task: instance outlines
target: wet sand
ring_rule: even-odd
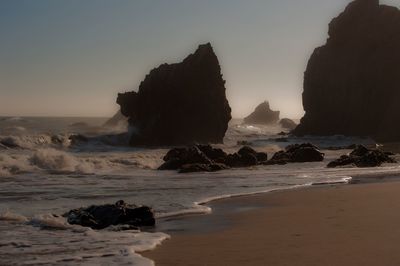
[[[172,238],[153,251],[142,254],[152,259],[159,265],[175,266],[180,265],[345,265],[400,265],[400,182],[381,183],[319,187],[270,193],[253,196],[222,200],[212,204],[213,214],[172,221],[178,227],[169,229]]]

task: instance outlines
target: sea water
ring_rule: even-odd
[[[220,198],[326,183],[347,182],[352,176],[368,174],[396,174],[400,172],[399,164],[386,165],[378,169],[355,169],[351,168],[331,169],[326,168],[326,163],[347,151],[325,151],[327,159],[323,162],[284,165],[280,166],[261,166],[210,173],[180,174],[174,171],[156,171],[168,149],[164,148],[154,149],[141,149],[128,147],[127,139],[116,134],[125,131],[125,127],[117,128],[104,128],[105,118],[50,118],[4,117],[0,119],[0,160],[0,265],[153,265],[152,261],[140,256],[137,252],[152,249],[170,236],[162,232],[157,232],[157,227],[150,232],[142,231],[118,231],[115,227],[100,231],[68,224],[62,214],[72,209],[95,204],[114,203],[121,199],[129,203],[151,206],[155,210],[158,221],[162,223],[163,218],[178,215],[212,212],[205,203]],[[239,149],[238,140],[251,142],[253,148],[271,154],[293,143],[312,142],[321,147],[344,146],[354,143],[374,145],[371,140],[350,138],[339,136],[328,138],[289,138],[287,142],[279,142],[277,134],[283,129],[276,127],[246,126],[235,120],[230,125],[223,145],[217,145],[230,153]],[[72,134],[83,134],[92,138],[88,141],[72,145],[68,137]]]

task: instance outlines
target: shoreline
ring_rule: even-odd
[[[400,187],[400,181],[395,178],[391,178],[387,174],[385,179],[380,176],[365,178],[362,183],[339,184],[313,185],[246,195],[238,195],[220,199],[215,199],[205,204],[212,209],[212,213],[204,215],[197,214],[172,217],[166,218],[173,227],[165,227],[161,231],[171,235],[171,239],[164,242],[154,250],[140,253],[141,255],[154,261],[158,265],[235,265],[239,258],[232,257],[228,259],[224,254],[228,252],[231,257],[232,249],[239,248],[233,243],[237,242],[250,241],[246,235],[246,230],[254,234],[254,227],[269,233],[268,225],[259,226],[255,218],[260,215],[264,218],[278,211],[281,205],[289,200],[297,197],[297,203],[302,211],[307,211],[307,201],[303,202],[303,197],[310,198],[320,196],[324,197],[324,194],[331,195],[331,204],[341,203],[339,197],[332,195],[332,191],[344,191],[343,196],[351,200],[356,200],[360,193],[366,188],[370,192],[378,193],[383,190],[391,190],[390,187]],[[268,237],[249,244],[246,253],[238,249],[236,256],[245,257],[249,260],[248,263],[242,260],[242,265],[290,265],[290,261],[268,260],[275,256],[268,255],[259,261],[253,261],[252,258],[261,259],[260,254],[271,254],[271,248],[260,253],[253,253],[265,244],[260,240],[271,241]],[[214,254],[211,258],[203,259],[195,254]],[[300,260],[298,265],[320,265],[307,261],[302,264]],[[280,224],[291,222],[281,218]],[[282,251],[275,248],[273,251],[282,255]],[[320,212],[321,206],[313,206]],[[303,249],[304,255],[311,251]],[[393,195],[393,191],[389,192],[386,197]],[[314,242],[324,240],[313,238]],[[294,234],[300,239],[302,234]],[[248,253],[253,254],[254,256],[247,257]],[[278,227],[273,232],[280,231]],[[330,233],[325,227],[325,233]],[[274,242],[277,246],[280,241]],[[347,265],[345,261],[339,261]],[[333,263],[327,265],[338,265]],[[399,236],[397,240],[400,240],[400,231]],[[216,256],[215,251],[220,255]],[[395,262],[400,262],[400,258]],[[245,221],[246,216],[249,220]],[[400,199],[398,204],[400,208]],[[400,223],[400,214],[398,218]],[[389,263],[384,265],[393,265]]]

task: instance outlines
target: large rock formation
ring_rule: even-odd
[[[244,119],[244,123],[247,124],[261,124],[265,125],[277,123],[279,120],[280,112],[271,110],[270,107],[269,102],[266,101],[257,106],[254,112]]]
[[[151,71],[140,85],[138,92],[129,92],[118,95],[117,103],[121,106],[121,113],[128,117],[130,125],[135,129],[131,138],[131,145],[157,146],[162,145],[183,145],[195,143],[222,143],[231,117],[231,109],[226,98],[225,82],[222,77],[221,70],[218,59],[210,43],[200,46],[195,53],[188,56],[183,62],[175,64],[164,64]]]
[[[333,20],[329,26],[329,37],[325,45],[316,49],[310,59],[305,73],[304,84],[303,103],[306,113],[300,124],[293,133],[297,135],[330,135],[339,134],[357,136],[369,136],[381,141],[400,140],[400,103],[400,11],[396,8],[378,4],[379,0],[356,0],[349,4],[343,13]]]

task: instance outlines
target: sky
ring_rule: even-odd
[[[272,108],[281,111],[283,117],[300,118],[303,113],[301,98],[303,78],[308,59],[315,48],[326,42],[329,21],[341,12],[350,1],[344,0],[158,0],[0,0],[0,116],[112,116],[118,109],[116,102],[117,93],[138,89],[139,84],[150,70],[165,62],[174,63],[182,60],[202,43],[211,42],[219,58],[227,89],[227,94],[232,110],[233,117],[242,117],[250,113],[259,103],[268,100]],[[380,3],[400,6],[400,0],[387,0]]]

